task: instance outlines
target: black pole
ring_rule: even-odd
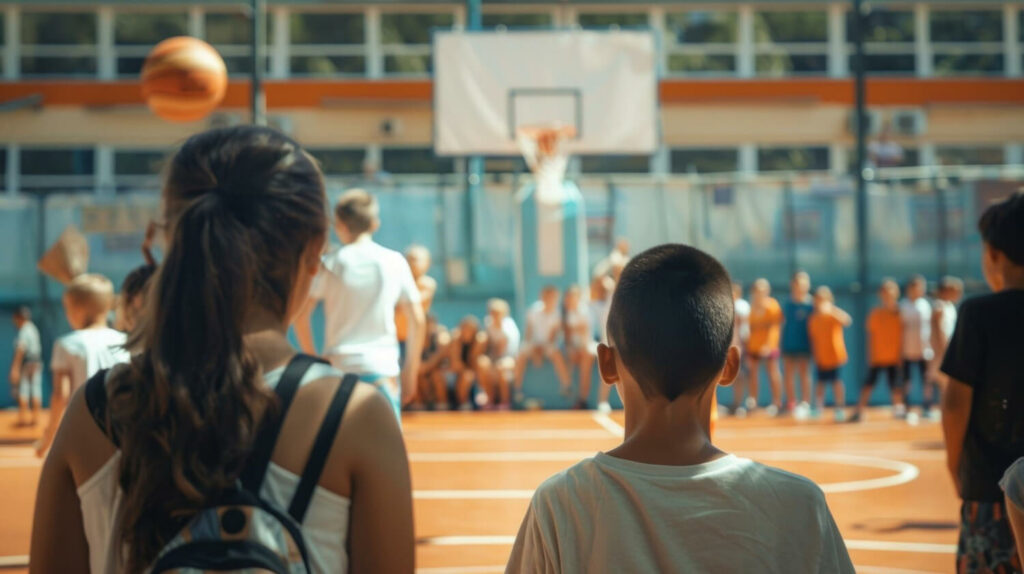
[[[938,273],[940,279],[948,274],[948,244],[947,240],[949,231],[948,227],[947,210],[945,190],[938,177],[933,177],[933,186],[936,200],[937,230]]]
[[[251,17],[252,30],[251,61],[252,68],[251,83],[251,120],[253,125],[266,125],[266,118],[265,97],[263,92],[264,58],[264,47],[266,43],[265,33],[266,27],[266,0],[252,0],[251,8],[252,12]]]
[[[854,290],[856,315],[865,321],[868,311],[869,267],[868,252],[869,247],[868,234],[868,204],[865,175],[866,163],[866,138],[867,126],[865,78],[866,74],[864,58],[864,35],[867,19],[862,0],[853,0],[853,22],[852,31],[855,53],[853,63],[855,98],[856,136],[856,166],[854,174],[856,201],[857,249],[857,280]],[[858,373],[858,379],[862,380],[863,373]],[[858,361],[857,365],[864,365],[865,361]]]

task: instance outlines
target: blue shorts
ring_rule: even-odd
[[[385,397],[391,406],[401,427],[401,393],[396,379],[376,373],[365,373],[360,375],[359,380],[365,383],[371,384],[377,388]]]

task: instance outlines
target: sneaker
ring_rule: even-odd
[[[907,415],[906,405],[899,404],[901,405],[895,405],[892,410],[894,418],[899,419],[904,419]]]
[[[908,425],[915,426],[919,424],[920,420],[920,416],[915,412],[910,412],[906,414],[906,421]]]
[[[496,406],[496,410],[498,411],[505,412],[510,411],[510,405],[507,403],[501,403]]]
[[[734,409],[732,414],[737,418],[746,418],[747,414],[747,409],[743,407],[738,407]]]
[[[778,406],[773,404],[768,406],[765,410],[766,414],[770,417],[774,417],[780,415],[780,410]]]
[[[480,390],[474,397],[474,401],[478,407],[483,407],[489,404],[489,399],[487,394]]]
[[[927,419],[933,422],[941,422],[941,412],[939,409],[932,407],[934,408],[929,409],[925,415]]]
[[[462,412],[466,412],[474,410],[473,409],[473,405],[468,402],[466,402],[459,405],[458,410]]]
[[[748,411],[752,411],[757,408],[757,400],[752,397],[748,397],[745,401],[745,406]]]
[[[601,401],[597,406],[597,411],[601,414],[607,415],[611,413],[612,409],[610,405],[607,401]]]
[[[812,420],[817,420],[821,418],[822,413],[822,409],[815,407],[811,407],[809,410],[809,418]]]
[[[436,412],[446,412],[450,410],[450,405],[446,402],[438,401],[433,404],[433,410]]]
[[[793,409],[794,418],[798,420],[805,420],[809,417],[810,413],[810,405],[806,402],[801,402]]]
[[[847,422],[853,423],[857,423],[861,422],[862,418],[862,413],[858,410],[857,410],[850,416]]]
[[[582,399],[578,399],[573,406],[574,410],[589,410],[589,406],[586,400]]]
[[[841,408],[836,408],[834,411],[834,419],[836,423],[842,423],[847,420],[846,411]]]

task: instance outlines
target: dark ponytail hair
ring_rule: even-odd
[[[261,367],[245,347],[243,336],[248,318],[256,311],[284,319],[295,277],[308,244],[323,238],[327,227],[323,178],[314,160],[295,142],[270,128],[238,127],[208,131],[191,137],[175,155],[168,169],[163,197],[167,221],[167,253],[151,284],[146,307],[129,344],[136,353],[129,368],[116,373],[109,387],[109,426],[122,447],[119,480],[123,493],[118,532],[127,572],[143,571],[156,557],[157,553],[196,512],[237,481],[264,412],[274,407],[273,395],[263,386]]]

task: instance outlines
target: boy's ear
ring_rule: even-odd
[[[740,352],[738,347],[734,345],[728,349],[725,365],[717,383],[722,386],[728,386],[732,384],[738,376],[740,368]]]
[[[611,347],[601,342],[597,348],[599,373],[605,384],[613,385],[621,381],[616,360],[616,351]]]

